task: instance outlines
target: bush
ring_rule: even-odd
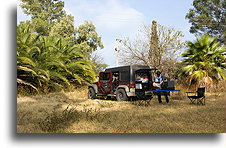
[[[41,122],[39,124],[41,128],[44,132],[57,132],[62,131],[67,128],[73,123],[77,122],[81,120],[91,121],[96,122],[102,122],[105,117],[105,114],[101,113],[101,110],[96,108],[88,108],[88,107],[84,105],[82,110],[76,110],[76,107],[70,107],[70,105],[68,105],[68,107],[60,113],[55,111],[55,110],[51,113]]]
[[[69,105],[67,108],[60,113],[58,113],[55,111],[54,111],[41,122],[40,121],[40,126],[43,131],[48,132],[55,132],[60,130],[63,129],[67,128],[70,124],[75,122],[78,121],[79,121],[79,117],[80,115],[78,111],[77,111],[75,107],[69,108]]]

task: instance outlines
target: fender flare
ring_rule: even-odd
[[[95,84],[91,84],[87,87],[89,88],[93,88],[96,94],[98,93],[98,86]]]
[[[136,96],[135,92],[130,92],[129,87],[126,85],[119,85],[116,90],[114,94],[116,94],[117,90],[120,89],[124,89],[128,97],[132,97]]]
[[[117,91],[119,89],[125,89],[126,92],[129,92],[129,87],[126,85],[119,85],[116,90]]]

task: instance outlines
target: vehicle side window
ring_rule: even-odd
[[[103,81],[110,80],[110,73],[100,73],[99,78],[101,80],[105,80]]]
[[[120,82],[129,82],[130,76],[128,71],[121,71],[120,74]]]

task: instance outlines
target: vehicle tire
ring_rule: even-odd
[[[94,89],[91,87],[88,89],[88,99],[95,99],[96,98],[96,94]]]
[[[117,101],[128,101],[128,97],[124,89],[118,89],[116,92],[116,97]]]

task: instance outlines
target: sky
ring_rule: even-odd
[[[152,20],[156,21],[160,24],[164,26],[173,28],[181,31],[184,35],[183,41],[193,41],[196,37],[188,32],[191,25],[185,17],[189,10],[192,6],[192,0],[64,0],[65,4],[65,10],[67,14],[74,16],[75,22],[76,27],[84,23],[84,21],[91,21],[96,27],[96,29],[101,38],[105,48],[97,50],[97,54],[103,57],[104,62],[110,66],[108,67],[112,67],[116,66],[114,49],[117,46],[116,39],[124,39],[127,37],[133,38],[138,32],[144,24],[146,25],[151,24]],[[29,20],[30,18],[24,14],[19,6],[21,0],[17,0],[17,25],[21,21]]]

